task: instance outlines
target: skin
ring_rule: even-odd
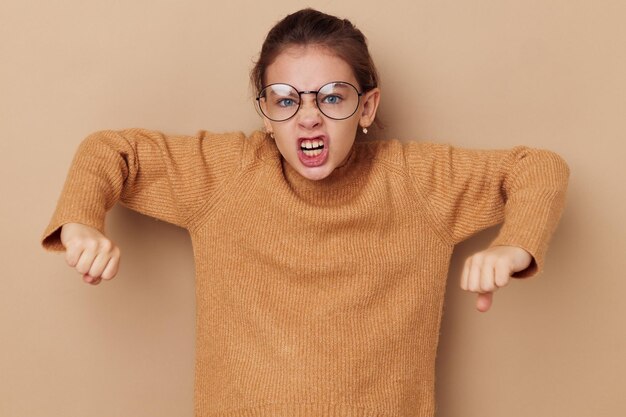
[[[81,274],[85,283],[96,285],[100,283],[102,279],[109,280],[115,277],[118,271],[121,253],[118,247],[109,239],[96,229],[79,223],[69,223],[62,226],[60,238],[66,250],[65,255],[65,259],[67,264]]]
[[[513,246],[494,246],[482,251],[481,251],[469,257],[465,262],[461,277],[461,288],[467,291],[478,293],[476,308],[481,312],[486,312],[491,308],[493,300],[493,293],[499,289],[509,284],[512,274],[522,271],[530,266],[533,259],[529,252],[519,247]]]
[[[265,130],[273,133],[277,147],[287,162],[302,176],[314,181],[326,178],[346,161],[354,144],[357,127],[369,127],[374,121],[380,97],[380,90],[376,88],[364,94],[356,113],[348,119],[339,121],[330,119],[320,113],[315,103],[313,95],[303,95],[301,108],[293,118],[283,122],[274,122],[264,118]],[[326,49],[315,46],[286,48],[267,69],[267,83],[287,83],[301,90],[316,90],[329,81],[346,81],[359,86],[349,65]],[[513,246],[493,246],[466,259],[461,278],[461,288],[478,294],[476,308],[482,312],[488,311],[492,305],[494,292],[508,284],[512,274],[526,269],[532,261],[532,256],[524,249]],[[118,272],[120,260],[120,250],[112,241],[94,228],[77,223],[68,223],[63,226],[61,232],[61,242],[66,247],[66,263],[81,274],[85,283],[96,285],[102,281],[114,278]],[[328,138],[329,157],[322,166],[308,167],[302,164],[297,155],[299,138],[323,135]]]
[[[295,116],[286,121],[274,122],[264,117],[264,124],[267,132],[273,133],[275,142],[284,159],[302,176],[311,180],[320,180],[327,177],[348,158],[355,140],[357,127],[369,127],[374,121],[380,97],[380,90],[376,88],[367,92],[362,96],[357,111],[350,118],[343,120],[335,120],[325,117],[318,109],[313,94],[302,95],[302,104]],[[345,81],[360,88],[351,68],[343,59],[339,58],[326,48],[315,46],[294,46],[287,48],[267,67],[265,85],[276,83],[286,83],[292,85],[299,91],[316,91],[323,85],[332,81]],[[329,157],[323,165],[314,167],[307,167],[300,162],[297,155],[299,138],[325,135],[329,142]]]

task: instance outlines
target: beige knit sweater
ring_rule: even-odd
[[[519,275],[532,275],[542,268],[545,250],[563,207],[568,170],[562,159],[554,153],[520,147],[505,151],[469,151],[441,145],[392,141],[356,143],[347,163],[321,182],[307,181],[283,161],[273,141],[259,131],[247,137],[240,133],[214,135],[203,131],[196,137],[170,136],[144,129],[98,132],[84,140],[73,163],[55,213],[42,241],[46,249],[63,250],[59,237],[60,226],[71,221],[86,224],[103,231],[106,212],[118,201],[137,211],[186,228],[192,237],[196,270],[197,327],[195,385],[195,408],[197,417],[422,417],[434,415],[434,367],[447,272],[453,246],[473,233],[505,220],[495,244],[518,245],[533,254],[533,266]]]

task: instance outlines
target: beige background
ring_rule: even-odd
[[[497,148],[523,144],[556,150],[569,161],[572,171],[567,209],[550,249],[544,274],[539,278],[513,284],[496,295],[494,309],[483,316],[474,310],[475,297],[458,289],[459,266],[465,256],[484,247],[494,235],[493,229],[459,246],[453,260],[438,359],[438,417],[626,416],[625,248],[626,66],[626,1],[401,0],[396,2],[332,1],[185,1],[163,0],[109,1],[66,1],[1,0],[0,7],[0,165],[1,172],[0,416],[81,416],[192,416],[194,316],[193,269],[190,241],[184,231],[116,207],[108,218],[108,232],[123,250],[122,270],[115,280],[95,288],[82,283],[78,274],[65,266],[62,256],[43,252],[37,242],[52,213],[74,150],[85,135],[103,128],[144,127],[174,133],[195,133],[198,129],[251,131],[261,126],[250,99],[247,75],[267,30],[285,14],[307,4],[352,19],[368,37],[382,77],[382,117],[387,127],[379,136],[436,141],[471,147]]]

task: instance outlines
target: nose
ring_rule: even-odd
[[[318,126],[322,121],[322,116],[317,105],[315,101],[315,96],[311,96],[307,97],[302,97],[302,101],[296,117],[298,117],[298,124],[304,128],[310,129]]]

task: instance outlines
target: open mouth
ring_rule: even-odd
[[[299,144],[298,155],[300,160],[305,166],[312,167],[319,166],[325,163],[328,156],[328,146],[326,136],[317,136],[319,137],[305,138],[299,138]]]

